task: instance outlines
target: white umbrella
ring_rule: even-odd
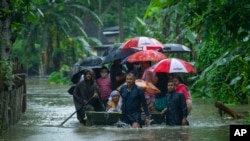
[[[194,66],[188,62],[181,59],[175,58],[166,58],[168,59],[164,59],[160,61],[152,66],[151,66],[149,70],[153,72],[157,72],[174,73],[189,73],[196,72],[196,70]]]

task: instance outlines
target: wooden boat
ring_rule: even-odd
[[[121,116],[121,113],[115,112],[99,112],[87,111],[86,114],[87,118],[86,121],[86,125],[90,126],[93,125],[113,125],[118,122]],[[151,115],[150,119],[152,120],[151,124],[162,124],[164,121],[164,117],[159,113],[152,113],[149,115]],[[144,123],[144,119],[145,115],[143,113],[142,115],[142,120]]]

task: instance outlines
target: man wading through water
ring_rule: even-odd
[[[173,81],[169,81],[168,84],[167,102],[167,107],[163,109],[161,113],[166,117],[166,125],[174,126],[177,125],[189,125],[188,121],[187,120],[187,107],[184,95],[181,93],[176,92],[175,87],[175,85]]]
[[[123,85],[120,90],[120,94],[122,98],[122,115],[121,120],[126,123],[131,125],[134,128],[140,128],[142,127],[141,116],[142,111],[141,110],[141,105],[143,108],[146,116],[145,121],[145,125],[149,125],[149,112],[145,98],[144,93],[144,91],[135,84],[135,77],[132,73],[128,73],[126,76],[126,85]]]
[[[78,119],[80,123],[84,123],[85,124],[84,118],[85,116],[85,111],[105,111],[104,106],[102,102],[99,88],[94,79],[94,73],[91,69],[87,69],[84,73],[84,80],[79,82],[76,87],[73,95],[74,97],[74,101],[75,107],[77,111],[77,119]]]

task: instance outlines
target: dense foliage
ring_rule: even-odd
[[[162,15],[161,17],[165,22],[163,33],[165,37],[175,42],[191,45],[194,52],[193,57],[196,62],[196,66],[199,70],[199,74],[196,78],[196,82],[193,86],[193,90],[202,96],[208,97],[212,97],[223,102],[230,103],[247,103],[250,95],[249,91],[250,87],[249,74],[249,52],[250,46],[249,42],[250,32],[249,20],[250,14],[250,6],[249,2],[242,0],[239,1],[235,0],[226,0],[204,1],[192,0],[194,1],[184,0],[180,0],[176,1],[172,0],[152,0],[150,7],[145,16],[152,18],[159,18],[154,16],[155,14]]]
[[[83,57],[90,52],[91,43],[97,43],[95,39],[89,38],[83,28],[84,23],[83,19],[90,16],[98,23],[102,24],[102,23],[98,16],[93,12],[86,7],[85,7],[83,2],[79,1],[63,1],[63,0],[54,2],[54,1],[49,2],[45,0],[41,0],[37,1],[30,1],[27,14],[21,17],[26,20],[20,33],[14,45],[13,56],[19,56],[24,64],[27,70],[35,72],[42,75],[50,73],[53,71],[59,71],[60,67],[64,64],[73,64],[77,58]],[[25,52],[28,55],[24,55]]]
[[[96,33],[92,33],[88,28],[96,24],[96,28],[100,28],[100,30],[106,27],[115,26],[118,24],[118,2],[113,0],[107,1],[99,1],[101,0],[91,1],[76,0],[66,1],[52,1],[40,0],[38,1],[30,1],[26,3],[22,3],[22,7],[27,7],[23,13],[17,15],[19,16],[15,25],[19,25],[13,33],[16,37],[12,56],[17,56],[20,58],[20,62],[24,64],[27,74],[31,75],[32,74],[47,75],[54,71],[53,75],[60,70],[63,64],[70,67],[77,61],[82,59],[87,56],[91,55],[93,48],[91,47],[102,44],[99,40],[93,37]],[[133,1],[124,1],[123,5],[124,15],[123,20],[125,27],[133,27],[134,20],[137,15],[142,17],[144,12],[138,11],[141,10],[145,11],[149,1],[141,1],[146,6],[139,7],[138,5],[131,7],[130,4],[137,4]],[[126,34],[134,32],[134,28],[129,28]],[[133,11],[138,10],[137,13]]]

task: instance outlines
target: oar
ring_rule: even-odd
[[[81,109],[85,107],[85,105],[86,105],[91,101],[93,97],[91,97],[87,102],[86,104],[82,106],[82,107],[78,109],[74,112],[66,119],[59,125],[61,126],[66,122],[77,112],[81,110]]]

